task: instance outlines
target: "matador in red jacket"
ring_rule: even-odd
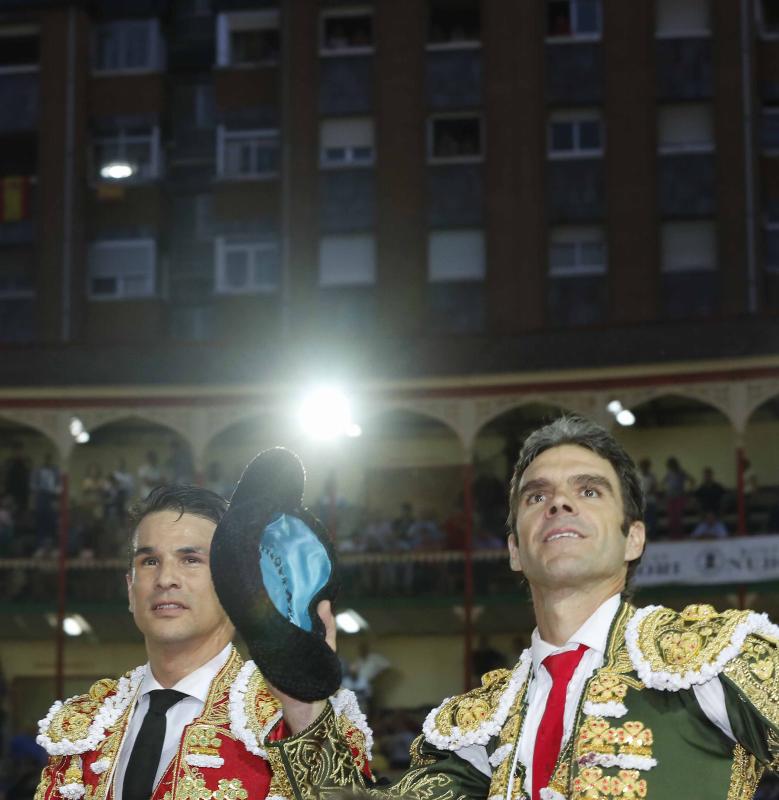
[[[55,703],[40,724],[39,742],[50,754],[34,800],[229,800],[292,800],[288,784],[273,779],[274,772],[283,777],[284,769],[273,763],[274,753],[263,745],[287,734],[279,705],[253,661],[244,661],[231,643],[234,630],[215,594],[210,571],[210,545],[216,525],[220,522],[228,505],[220,496],[199,487],[169,486],[154,490],[136,514],[130,543],[131,559],[127,580],[130,609],[144,638],[149,662],[116,679],[98,680],[86,694]],[[370,732],[351,692],[339,690],[330,697],[358,768],[369,773]],[[160,712],[165,724],[152,733],[156,697],[169,696],[170,705]]]

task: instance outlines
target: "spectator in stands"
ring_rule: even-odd
[[[693,538],[721,539],[728,537],[728,532],[726,526],[717,516],[713,511],[707,511],[701,520],[689,536]]]
[[[483,468],[479,468],[478,473],[473,485],[474,506],[484,528],[492,534],[504,538],[505,522],[507,503],[506,485],[493,473]]]
[[[13,501],[9,494],[0,499],[0,558],[9,557],[11,553],[13,540],[14,528],[14,524],[12,511],[13,507]]]
[[[83,556],[94,556],[96,551],[97,543],[102,533],[102,528],[105,515],[105,508],[108,491],[108,482],[104,477],[100,465],[92,461],[88,466],[80,488],[82,513],[79,528],[81,535],[81,552]]]
[[[61,490],[61,482],[60,469],[54,464],[52,452],[46,452],[42,465],[34,470],[32,474],[31,483],[35,513],[36,539],[36,555],[41,555],[54,546],[57,535],[59,504],[59,498]]]
[[[408,529],[408,536],[412,545],[412,549],[416,551],[430,551],[441,550],[444,545],[445,537],[443,532],[439,526],[434,511],[429,509],[422,512],[419,519],[415,520]]]
[[[366,639],[361,639],[358,648],[358,656],[350,664],[350,670],[354,673],[356,681],[364,693],[365,703],[364,711],[372,718],[374,711],[374,686],[376,679],[390,667],[391,663],[388,658],[372,649],[370,642]]]
[[[187,485],[194,483],[195,473],[194,466],[188,447],[176,439],[172,439],[170,443],[169,457],[165,465],[164,473],[168,483],[181,484]]]
[[[464,499],[461,491],[458,495],[455,507],[443,524],[444,531],[447,550],[453,550],[462,551],[465,547],[465,543],[467,524],[466,515],[464,509]]]
[[[752,531],[751,516],[755,509],[756,497],[759,487],[758,481],[749,459],[743,458],[742,462],[743,474],[743,487],[747,525],[748,530]]]
[[[640,475],[639,475],[646,500],[645,521],[647,536],[650,539],[654,538],[657,530],[658,508],[658,481],[652,469],[650,458],[643,458],[639,463]]]
[[[722,511],[722,503],[725,492],[724,487],[714,479],[713,469],[709,467],[705,467],[702,474],[702,479],[700,484],[694,493],[697,501],[700,512],[705,516],[710,513],[716,517],[720,515]]]
[[[491,671],[497,669],[507,667],[507,659],[505,655],[490,644],[488,636],[482,633],[479,637],[477,645],[472,654],[472,676],[474,685],[480,685],[482,676]]]
[[[24,455],[23,445],[17,441],[12,444],[12,453],[5,466],[4,493],[12,498],[16,512],[23,513],[29,508],[31,475],[28,458]]]
[[[666,463],[667,470],[663,480],[663,487],[666,505],[668,534],[673,539],[681,539],[684,534],[684,523],[683,518],[687,503],[687,491],[694,483],[693,479],[681,466],[676,457],[669,457]]]
[[[146,454],[146,459],[137,471],[139,496],[141,500],[145,500],[153,489],[163,483],[162,472],[159,465],[159,458],[155,450],[149,450]]]
[[[116,482],[117,492],[115,507],[118,516],[121,522],[124,522],[129,501],[133,497],[135,489],[135,483],[131,472],[128,470],[125,459],[120,457],[117,462],[117,465],[112,475]]]
[[[225,479],[224,472],[221,462],[217,461],[212,461],[207,465],[206,472],[206,488],[229,501],[234,487],[233,483]]]

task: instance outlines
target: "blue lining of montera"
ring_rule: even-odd
[[[300,628],[308,632],[312,631],[312,623],[309,613],[309,606],[313,597],[328,583],[332,570],[332,564],[325,548],[316,535],[302,520],[293,515],[281,514],[265,527],[260,539],[260,563],[262,578],[267,594],[280,614]]]

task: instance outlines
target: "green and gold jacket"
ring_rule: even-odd
[[[653,800],[749,800],[764,769],[779,769],[779,630],[762,614],[734,610],[718,613],[708,605],[689,606],[681,612],[654,606],[638,609],[623,602],[612,623],[603,664],[587,681],[579,702],[572,734],[559,756],[550,785],[541,791],[542,800],[592,800],[649,798]],[[530,674],[530,652],[526,651],[513,670],[496,670],[484,676],[480,688],[445,701],[429,715],[411,750],[411,767],[399,782],[386,788],[367,787],[354,762],[348,742],[340,735],[332,709],[328,709],[306,730],[295,736],[266,743],[274,771],[274,781],[289,800],[319,799],[348,790],[424,800],[527,800],[524,784],[526,768],[515,755],[525,715]],[[694,687],[719,677],[735,743],[706,717],[696,699]],[[488,769],[478,769],[459,754],[481,745]]]

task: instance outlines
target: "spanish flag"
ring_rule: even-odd
[[[12,222],[27,219],[30,215],[30,178],[26,176],[9,176],[0,178],[0,222]]]

